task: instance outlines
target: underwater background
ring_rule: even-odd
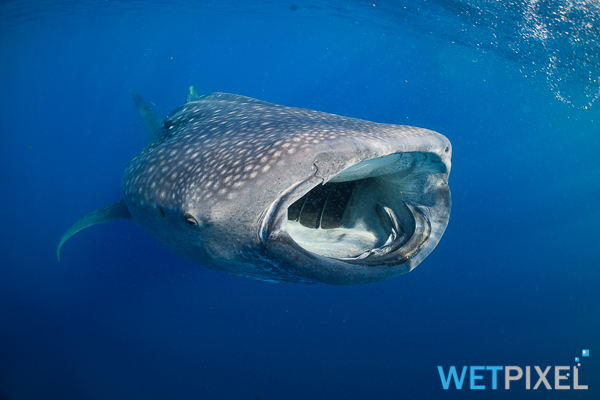
[[[454,0],[352,1],[2,1],[0,13],[0,399],[461,399],[465,398],[558,399],[600,399],[600,260],[600,53],[600,4],[596,1],[553,0],[505,1]],[[136,90],[164,117],[184,102],[187,87],[195,84],[201,93],[230,92],[288,106],[301,107],[380,122],[419,126],[443,133],[453,143],[451,186],[453,207],[448,229],[437,248],[412,273],[380,283],[354,286],[275,284],[224,274],[188,262],[162,248],[130,221],[116,221],[81,232],[66,243],[58,263],[55,249],[64,230],[84,214],[120,198],[120,173],[148,142],[146,130],[127,90]],[[486,390],[469,390],[468,374],[463,388],[444,390],[437,366],[517,366],[573,366],[586,348],[591,355],[580,358],[579,379],[589,390],[525,390],[523,378],[505,391],[501,372],[498,389],[492,391],[490,373],[482,373]],[[573,385],[572,375],[561,384]]]

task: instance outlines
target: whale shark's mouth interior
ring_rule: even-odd
[[[412,258],[424,247],[431,232],[431,226],[423,202],[425,186],[429,184],[430,177],[445,167],[438,155],[425,153],[399,153],[362,162],[344,170],[325,184],[318,185],[288,207],[287,232],[298,245],[310,252],[352,263],[367,264],[396,264]]]

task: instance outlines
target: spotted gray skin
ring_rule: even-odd
[[[381,281],[411,271],[435,248],[447,226],[451,205],[448,178],[452,151],[449,140],[438,133],[422,128],[377,123],[309,110],[277,105],[238,95],[220,93],[198,96],[192,86],[188,94],[188,102],[175,110],[163,122],[140,97],[132,93],[153,141],[124,170],[121,183],[123,199],[93,212],[73,225],[62,238],[58,250],[69,237],[85,227],[119,218],[132,219],[157,242],[186,259],[217,270],[268,281],[309,283],[352,284]],[[325,219],[333,221],[329,230],[325,225]]]

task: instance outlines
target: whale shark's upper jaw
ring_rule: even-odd
[[[314,173],[290,187],[266,210],[260,224],[259,239],[271,254],[284,264],[292,265],[302,273],[319,282],[343,284],[362,283],[382,280],[410,271],[434,249],[446,228],[450,213],[450,193],[447,181],[450,166],[438,154],[425,152],[405,152],[364,160],[326,179],[319,174],[319,165],[313,164]],[[340,280],[340,269],[344,269],[343,278]],[[321,165],[326,167],[327,160],[321,160]],[[444,152],[449,153],[449,146]]]

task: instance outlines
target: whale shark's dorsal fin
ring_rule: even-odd
[[[143,120],[151,139],[152,140],[156,139],[159,131],[163,124],[163,120],[136,92],[130,90],[131,95],[140,114]]]
[[[133,219],[126,205],[125,201],[122,198],[121,200],[100,208],[86,215],[73,224],[63,235],[60,240],[57,250],[57,257],[60,261],[60,252],[63,245],[69,238],[79,231],[91,226],[119,219]]]
[[[186,96],[186,103],[199,100],[201,96],[198,93],[198,89],[194,86],[190,86],[188,90],[188,92]]]

